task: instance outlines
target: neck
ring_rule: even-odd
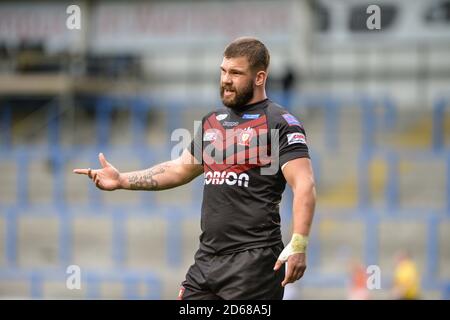
[[[265,89],[261,89],[263,90],[255,90],[253,97],[247,104],[247,105],[256,103],[263,100],[267,99],[267,97]]]
[[[261,106],[261,104],[262,102],[267,100],[267,97],[263,98],[262,96],[260,99],[254,99],[250,100],[253,102],[248,102],[247,104],[237,107],[232,108],[233,111],[239,114],[253,109],[257,106]]]

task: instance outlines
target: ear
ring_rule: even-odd
[[[263,86],[265,83],[267,77],[267,73],[266,72],[261,70],[262,71],[258,71],[255,78],[255,85],[258,86]]]

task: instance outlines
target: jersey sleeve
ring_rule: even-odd
[[[280,168],[289,161],[298,158],[310,158],[309,151],[307,144],[306,132],[302,124],[292,115],[288,113],[285,113],[280,115],[277,126],[279,130],[279,162]]]
[[[203,145],[203,123],[204,119],[202,119],[202,121],[200,125],[195,128],[194,137],[191,141],[187,149],[199,164],[203,164],[202,153],[203,153],[202,149]]]

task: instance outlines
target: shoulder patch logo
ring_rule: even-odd
[[[294,125],[302,127],[301,126],[300,122],[292,115],[290,114],[283,114],[282,116],[290,126]]]
[[[295,143],[299,143],[306,144],[306,138],[304,134],[296,132],[297,133],[293,133],[287,134],[288,145],[290,145]]]
[[[207,142],[208,141],[215,141],[217,137],[217,136],[216,132],[212,131],[208,131],[204,133],[203,141]]]

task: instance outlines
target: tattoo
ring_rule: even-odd
[[[129,176],[128,181],[130,184],[130,190],[158,190],[159,184],[155,177],[156,175],[164,173],[169,166],[168,164],[163,164],[157,166]]]

